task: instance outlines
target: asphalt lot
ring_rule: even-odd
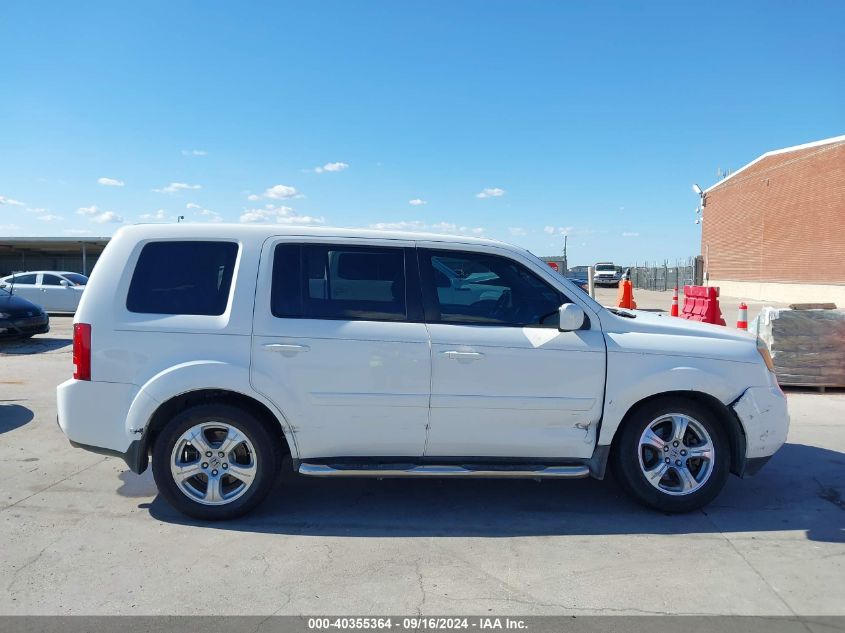
[[[630,613],[810,615],[845,614],[845,393],[789,392],[792,426],[788,443],[754,479],[731,479],[720,497],[702,512],[666,517],[628,502],[612,481],[324,481],[285,477],[259,511],[235,523],[203,524],[179,516],[158,498],[150,473],[136,477],[119,461],[71,448],[56,425],[54,387],[71,374],[70,317],[52,317],[53,331],[24,343],[0,343],[0,583],[0,614],[522,614],[607,614]]]

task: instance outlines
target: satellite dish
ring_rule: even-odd
[[[693,192],[697,194],[698,195],[702,195],[703,191],[702,190],[699,186],[698,184],[693,184],[692,187]]]

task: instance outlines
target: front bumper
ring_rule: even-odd
[[[49,316],[45,313],[37,316],[19,318],[13,317],[0,319],[0,337],[16,338],[19,337],[45,333],[49,331]]]
[[[741,423],[745,434],[746,444],[746,461],[745,476],[753,474],[762,467],[765,463],[786,441],[789,428],[789,418],[785,396],[777,386],[769,387],[753,387],[746,390],[740,398],[733,403],[732,407]]]

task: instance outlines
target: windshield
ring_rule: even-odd
[[[62,276],[76,285],[86,285],[88,280],[86,276],[76,273],[63,273]]]
[[[608,272],[606,271],[614,272],[616,271],[616,267],[614,265],[610,264],[598,264],[595,266],[595,270],[597,271]]]

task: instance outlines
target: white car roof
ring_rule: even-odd
[[[438,233],[412,232],[392,230],[302,226],[271,224],[250,224],[218,223],[214,224],[200,223],[180,223],[176,224],[139,224],[122,227],[119,232],[131,233],[135,238],[180,237],[238,238],[239,236],[257,238],[283,235],[288,236],[339,238],[390,239],[413,241],[432,241],[505,247],[513,249],[522,250],[512,245],[493,239],[462,235],[451,235]]]
[[[57,275],[78,274],[83,274],[70,271],[42,270],[28,270],[26,271],[20,271],[12,273],[3,278],[6,278],[19,275],[30,274],[53,274]]]

